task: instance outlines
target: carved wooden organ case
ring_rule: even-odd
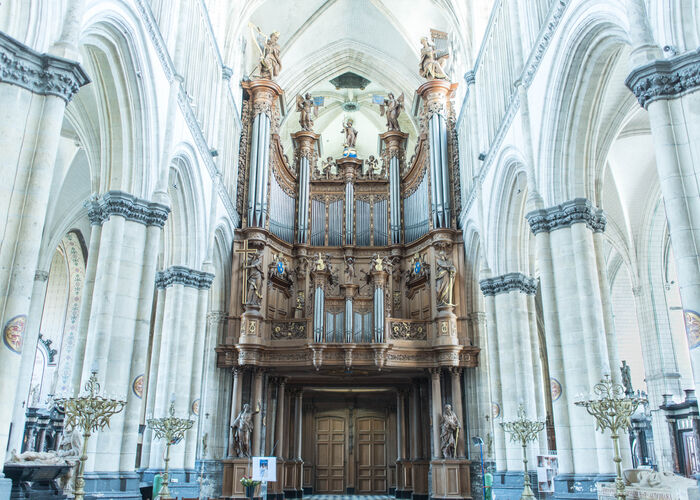
[[[225,334],[217,349],[219,366],[257,365],[275,367],[289,366],[323,368],[359,365],[378,369],[447,366],[477,366],[479,349],[473,346],[466,322],[463,241],[456,224],[460,200],[454,113],[450,98],[456,85],[437,80],[425,83],[417,91],[421,99],[420,132],[413,156],[406,162],[405,146],[408,134],[391,130],[380,135],[381,151],[374,157],[360,158],[349,155],[319,158],[319,134],[304,130],[292,134],[294,151],[290,159],[283,149],[279,135],[282,89],[270,80],[243,81],[245,94],[240,152],[237,206],[241,214],[242,227],[236,230],[232,268],[230,313]],[[245,268],[254,252],[261,258],[255,271]]]

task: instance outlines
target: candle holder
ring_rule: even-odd
[[[512,442],[519,442],[522,447],[524,471],[524,488],[521,496],[521,500],[534,500],[534,494],[531,488],[527,465],[528,461],[527,456],[527,443],[537,439],[537,434],[543,430],[545,426],[545,422],[541,421],[528,420],[526,414],[524,406],[520,404],[518,410],[518,419],[514,421],[500,423],[505,432],[509,433]]]
[[[88,440],[92,433],[109,426],[109,421],[112,416],[122,411],[127,401],[105,397],[99,395],[101,387],[97,380],[97,370],[93,369],[85,387],[86,394],[78,397],[62,398],[55,398],[56,405],[63,408],[65,412],[65,426],[82,429],[83,439],[81,455],[79,459],[77,472],[75,480],[75,500],[83,500],[85,495],[84,488],[84,470],[87,457],[87,446]]]
[[[165,439],[166,443],[166,452],[164,458],[165,467],[164,469],[162,487],[156,499],[170,498],[171,494],[169,488],[169,471],[170,449],[171,445],[176,444],[183,438],[185,432],[193,427],[194,421],[190,419],[184,419],[175,417],[174,401],[171,401],[168,412],[169,417],[154,418],[148,419],[147,424],[153,431],[157,439]]]
[[[619,446],[619,432],[627,430],[630,426],[630,416],[635,412],[639,405],[646,402],[646,398],[626,396],[624,387],[612,381],[609,375],[605,375],[601,381],[594,386],[595,399],[578,401],[573,404],[585,408],[596,420],[596,429],[603,433],[606,429],[610,430],[613,443],[616,472],[616,499],[625,500],[625,487],[621,471],[621,460]]]

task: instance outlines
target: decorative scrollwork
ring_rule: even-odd
[[[425,323],[397,322],[393,322],[389,335],[391,339],[402,340],[426,340],[427,336],[427,329]]]
[[[288,322],[275,322],[271,324],[271,338],[274,340],[288,340],[305,339],[307,335],[306,332],[306,321],[292,321]]]

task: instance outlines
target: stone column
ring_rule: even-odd
[[[431,189],[430,193],[432,220],[433,228],[451,227],[453,214],[452,191],[452,181],[449,174],[449,169],[447,145],[447,101],[453,90],[452,84],[444,80],[432,80],[426,82],[417,89],[417,93],[422,97],[428,123],[428,128],[430,151],[430,183]]]
[[[594,244],[594,233],[604,231],[606,221],[602,212],[585,199],[578,198],[557,206],[528,213],[527,218],[536,239],[539,264],[550,376],[561,382],[562,394],[553,405],[557,448],[561,473],[593,474],[612,471],[611,446],[607,437],[596,432],[594,419],[583,409],[573,406],[578,393],[588,394],[605,373],[612,373],[606,337],[614,332],[606,332]]]
[[[486,444],[489,438],[494,439],[494,430],[490,424],[492,414],[491,387],[493,382],[490,377],[490,356],[485,356],[481,354],[479,358],[479,367],[466,370],[466,376],[467,408],[468,406],[467,424],[472,431],[472,435],[481,436]],[[481,348],[481,353],[490,352],[492,347],[488,342],[487,335],[486,312],[477,311],[468,314],[468,318],[472,327],[474,344]],[[476,460],[480,458],[478,447],[471,446],[470,442],[466,442],[464,447],[468,450],[467,457]],[[487,459],[488,447],[484,451]]]
[[[285,392],[286,386],[286,378],[282,377],[279,381],[277,400],[278,405],[276,419],[276,432],[275,430],[276,441],[274,448],[273,455],[277,456],[279,460],[285,458],[284,452],[285,428],[285,424],[287,421],[287,416],[286,396]]]
[[[0,220],[4,226],[2,243],[0,241],[0,287],[4,292],[4,301],[0,308],[0,323],[6,343],[0,350],[0,374],[4,380],[15,380],[20,369],[23,339],[30,309],[32,292],[56,157],[66,105],[89,79],[78,63],[54,55],[37,52],[0,31],[0,52],[5,69],[0,76],[0,149],[3,153],[4,162],[0,168],[0,176],[6,180],[0,188]],[[16,384],[6,383],[0,387],[0,449],[6,451],[15,402]],[[0,492],[7,484],[0,472]],[[69,42],[70,47],[77,45],[77,36]],[[56,44],[51,51],[57,54],[60,49]]]
[[[295,405],[294,426],[296,435],[295,436],[295,459],[301,461],[302,459],[302,424],[303,426],[302,416],[303,390],[299,389],[295,394]]]
[[[268,203],[268,189],[270,145],[271,137],[271,121],[274,115],[279,96],[284,92],[274,81],[259,79],[257,80],[245,80],[240,84],[249,95],[253,104],[251,116],[252,122],[250,143],[249,172],[247,187],[247,226],[265,227]]]
[[[37,270],[34,277],[34,283],[32,291],[32,298],[27,321],[26,333],[26,341],[23,346],[19,374],[17,378],[15,401],[16,402],[13,415],[9,449],[21,451],[24,434],[27,407],[29,403],[28,399],[41,324],[43,309],[48,282],[49,272]]]
[[[310,131],[303,130],[291,135],[295,146],[295,155],[297,163],[298,187],[297,228],[297,243],[303,244],[308,242],[309,220],[309,183],[311,171],[315,166],[318,159],[318,140],[320,136]]]
[[[235,368],[230,371],[233,375],[233,387],[231,390],[231,420],[228,426],[230,433],[231,431],[231,427],[241,411],[241,378],[244,374],[240,368]],[[233,438],[231,438],[231,443],[228,454],[232,457],[234,452],[233,447]]]
[[[421,438],[422,428],[420,421],[420,397],[418,385],[415,381],[410,388],[410,412],[411,412],[409,421],[410,427],[410,434],[412,438],[410,441],[410,458],[413,460],[423,458],[421,446],[422,440]]]
[[[459,433],[456,448],[456,458],[465,458],[465,446],[464,437],[466,433],[467,426],[464,417],[461,380],[462,369],[458,367],[450,367],[452,398],[452,405],[455,412],[462,427]]]
[[[432,459],[438,459],[442,458],[442,455],[440,443],[440,423],[442,412],[442,396],[440,378],[440,368],[430,368],[431,380],[431,418],[432,440]]]
[[[390,197],[390,224],[391,244],[399,244],[401,232],[401,208],[400,177],[404,161],[405,153],[404,145],[409,134],[396,130],[390,130],[380,135],[384,148],[382,154],[385,165],[388,165],[388,170]]]
[[[700,191],[697,186],[700,175],[700,127],[698,111],[700,107],[700,80],[697,76],[700,65],[700,50],[691,50],[669,58],[664,58],[653,37],[644,4],[641,0],[627,0],[628,16],[630,20],[630,39],[632,43],[631,62],[633,69],[625,83],[636,96],[640,105],[647,110],[652,132],[657,168],[674,256],[685,320],[695,385],[700,385],[700,343],[696,326],[700,320],[700,263],[698,256],[700,241]]]
[[[257,368],[253,368],[253,378],[251,400],[251,408],[255,413],[253,421],[252,452],[253,456],[260,456],[261,446],[262,416],[262,391],[264,370]]]

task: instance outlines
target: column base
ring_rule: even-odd
[[[413,491],[411,490],[396,490],[393,494],[396,499],[411,499],[412,497]]]
[[[142,497],[140,489],[140,475],[136,472],[117,471],[113,472],[87,472],[84,474],[85,486],[85,500],[92,500],[108,498],[121,499],[129,499],[140,500]]]
[[[598,498],[596,483],[614,481],[616,475],[612,474],[558,474],[554,480],[554,490],[553,499],[587,499],[592,500]],[[536,485],[536,483],[531,484]]]
[[[431,499],[438,500],[471,500],[471,486],[469,466],[471,462],[466,459],[440,459],[430,461],[432,481]]]

